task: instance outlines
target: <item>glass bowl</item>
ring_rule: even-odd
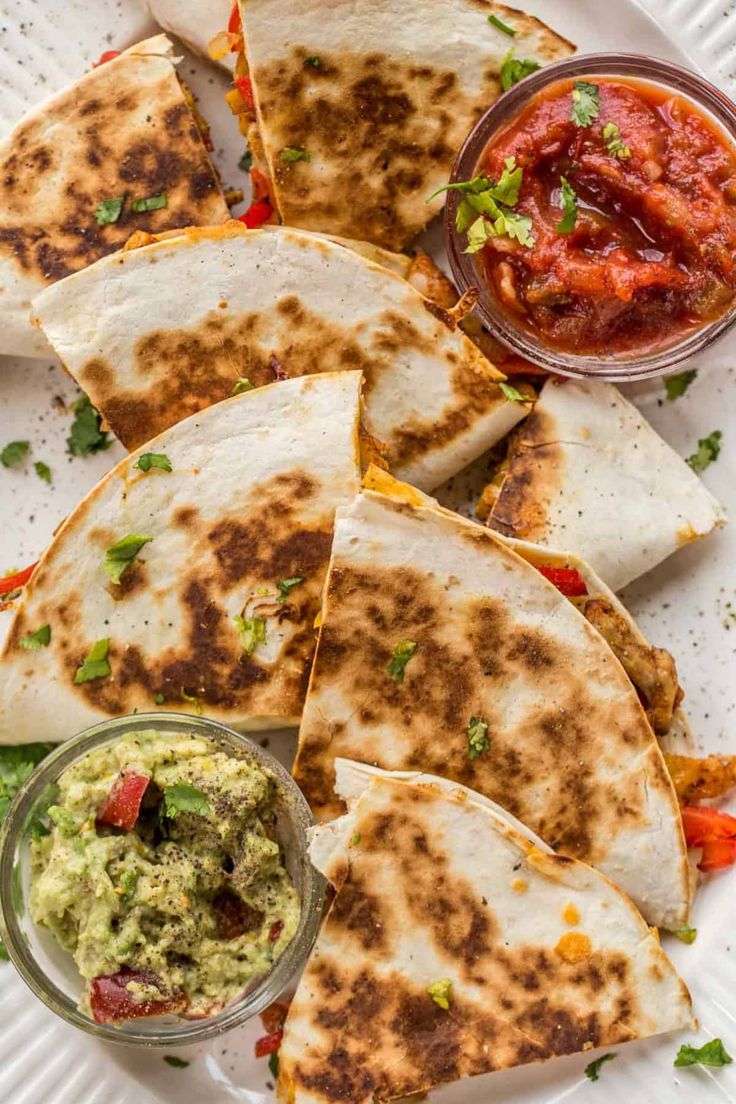
[[[449,262],[459,293],[474,287],[479,295],[475,313],[488,330],[514,352],[552,373],[573,378],[593,378],[617,382],[638,380],[667,373],[676,365],[705,349],[732,327],[736,319],[736,300],[723,315],[692,330],[672,344],[646,352],[628,352],[606,356],[580,355],[553,348],[516,323],[498,301],[481,274],[476,256],[465,254],[465,235],[455,231],[455,217],[462,195],[456,191],[448,191],[445,209],[445,225]],[[597,53],[577,56],[545,66],[516,84],[496,101],[472,129],[460,151],[453,167],[451,183],[469,180],[475,176],[484,153],[494,139],[539,92],[558,81],[574,78],[621,77],[668,90],[689,100],[710,118],[728,141],[736,143],[736,105],[723,93],[698,74],[671,62],[643,55],[620,53]]]
[[[87,729],[59,746],[40,764],[16,795],[0,831],[0,931],[14,966],[35,995],[64,1020],[97,1037],[120,1043],[150,1047],[185,1045],[211,1038],[239,1025],[272,1003],[303,965],[314,943],[322,913],[325,883],[308,859],[306,830],[313,823],[307,802],[284,767],[252,741],[220,724],[202,718],[156,712],[109,720]],[[205,737],[229,755],[247,760],[269,772],[276,780],[276,834],[301,903],[300,923],[293,939],[268,973],[254,979],[242,995],[213,1017],[185,1020],[172,1015],[127,1021],[119,1025],[97,1023],[77,1007],[85,985],[71,955],[61,949],[49,931],[31,920],[28,908],[31,828],[36,811],[46,811],[60,774],[90,752],[113,742],[128,732],[152,729],[160,732]]]

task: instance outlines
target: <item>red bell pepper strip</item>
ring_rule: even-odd
[[[277,1033],[282,1030],[287,1017],[291,1001],[276,1001],[270,1005],[259,1014],[267,1034]]]
[[[701,860],[698,864],[698,869],[704,872],[708,872],[732,866],[736,861],[736,838],[708,840],[704,841]]]
[[[682,806],[681,811],[685,836],[688,847],[702,846],[710,841],[736,838],[736,817],[707,805]]]
[[[248,110],[251,114],[255,114],[255,105],[252,82],[250,76],[245,75],[235,78],[234,83],[240,94],[246,104]]]
[[[283,1035],[283,1030],[278,1030],[262,1037],[257,1040],[255,1044],[255,1057],[260,1058],[277,1052],[280,1046]]]
[[[112,60],[120,55],[120,51],[116,50],[109,50],[102,53],[100,57],[96,63],[94,63],[93,68],[98,67]]]
[[[238,221],[242,221],[250,229],[257,229],[266,223],[273,213],[272,205],[268,199],[263,199],[252,203],[246,212],[238,217]]]
[[[0,579],[0,596],[8,593],[24,585],[28,582],[37,564],[37,561],[31,565],[14,574],[5,576]]]
[[[284,926],[284,922],[281,920],[277,920],[270,928],[268,938],[270,942],[276,942],[282,933]]]
[[[232,34],[239,34],[241,31],[241,22],[239,8],[237,0],[233,4],[227,28],[228,32]]]
[[[583,578],[576,569],[560,567],[537,566],[537,570],[546,578],[555,585],[562,594],[567,597],[573,597],[584,596],[588,594],[587,586]]]
[[[133,829],[139,814],[142,800],[150,781],[150,777],[123,770],[116,780],[100,808],[96,823],[120,828],[129,831]]]
[[[158,988],[161,983],[154,971],[144,970],[137,971],[124,966],[116,974],[99,976],[90,982],[90,1006],[94,1020],[99,1023],[118,1023],[126,1020],[181,1012],[185,1010],[187,1002],[183,994],[161,995],[161,1000],[136,1001],[126,987],[130,982],[135,981]]]

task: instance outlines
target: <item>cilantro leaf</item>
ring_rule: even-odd
[[[522,245],[529,248],[533,246],[535,241],[532,231],[532,221],[530,217],[509,210],[503,209],[500,215],[493,224],[496,236],[506,235],[511,238],[516,240]]]
[[[502,90],[506,92],[514,85],[530,74],[536,71],[540,68],[539,64],[535,61],[531,59],[514,59],[512,50],[509,50],[504,59],[502,64],[500,73]]]
[[[577,198],[575,191],[564,176],[560,176],[560,189],[559,206],[563,213],[563,217],[557,225],[556,230],[558,233],[565,234],[571,233],[576,224],[578,215]]]
[[[278,1053],[273,1053],[269,1056],[268,1063],[268,1067],[274,1079],[278,1079],[280,1066]]]
[[[427,992],[438,1006],[445,1010],[449,1010],[452,985],[451,979],[442,979],[428,986]]]
[[[164,1055],[164,1061],[173,1068],[181,1069],[186,1068],[190,1065],[189,1061],[180,1058],[172,1055]]]
[[[672,933],[682,942],[688,944],[692,944],[695,940],[697,936],[697,929],[693,928],[689,924],[685,924]]]
[[[512,385],[505,381],[499,381],[499,387],[507,401],[520,402],[527,402],[531,401],[530,396],[523,394]]]
[[[131,200],[131,210],[137,213],[155,211],[167,207],[168,202],[166,193],[160,193],[160,194],[138,199]]]
[[[467,730],[468,744],[468,756],[471,760],[476,759],[483,753],[489,750],[490,746],[490,741],[488,737],[488,723],[483,717],[473,716],[470,720]]]
[[[417,650],[418,644],[414,641],[401,641],[394,647],[391,660],[387,666],[387,672],[394,679],[397,684],[402,684],[404,680],[406,666]]]
[[[56,745],[49,743],[32,743],[23,745],[10,745],[0,746],[0,822],[4,819],[13,797],[17,791],[30,775],[36,766]]]
[[[112,581],[116,585],[120,584],[121,577],[138,555],[144,546],[152,541],[153,537],[130,534],[122,538],[106,550],[103,565],[104,569]]]
[[[135,892],[139,877],[139,872],[136,870],[125,870],[120,878],[119,885],[123,892],[121,896],[121,900],[126,901],[131,899]]]
[[[49,645],[51,637],[51,629],[49,624],[45,624],[35,631],[21,638],[19,642],[20,646],[27,650],[33,651]]]
[[[621,159],[625,159],[631,156],[631,148],[623,142],[618,125],[613,122],[609,122],[604,125],[602,133],[608,150],[613,156]]]
[[[180,812],[187,812],[202,816],[207,816],[212,812],[206,796],[202,791],[189,783],[179,782],[167,787],[163,791],[161,808],[163,817],[167,819],[175,819]]]
[[[85,659],[75,673],[74,684],[78,685],[85,682],[109,676],[111,672],[111,668],[107,658],[109,647],[109,638],[104,638],[95,642]]]
[[[109,448],[112,443],[106,432],[100,429],[101,418],[98,412],[92,405],[88,396],[84,393],[75,403],[72,408],[75,414],[67,444],[69,453],[74,456],[84,456]]]
[[[322,62],[320,56],[310,56],[305,59],[305,64],[309,65],[311,68],[318,69],[322,68]]]
[[[0,461],[4,467],[8,468],[19,464],[26,457],[31,444],[27,441],[14,441],[7,444],[0,453]]]
[[[697,376],[697,369],[691,369],[671,376],[665,377],[664,382],[668,400],[673,401],[684,394]]]
[[[703,472],[708,466],[718,458],[721,449],[722,431],[716,430],[706,437],[698,440],[698,450],[685,460],[694,472],[699,473]]]
[[[584,1072],[586,1077],[591,1081],[598,1081],[600,1074],[602,1065],[607,1062],[613,1060],[618,1056],[614,1053],[610,1053],[602,1056],[586,1066]]]
[[[44,461],[36,461],[34,464],[34,469],[38,477],[51,485],[52,479],[52,472],[49,466]]]
[[[514,156],[506,159],[504,169],[497,183],[490,186],[489,190],[492,197],[499,202],[511,207],[515,207],[518,201],[523,177],[523,167],[517,166]]]
[[[311,157],[306,149],[299,147],[287,147],[281,149],[279,156],[282,162],[287,163],[295,163],[300,161],[311,162]]]
[[[305,577],[298,576],[282,580],[278,582],[277,587],[280,595],[278,599],[279,602],[285,602],[293,588],[299,585],[305,581]]]
[[[168,472],[172,472],[172,466],[169,457],[165,454],[146,452],[140,456],[133,466],[145,473],[149,472],[153,468]]]
[[[493,225],[481,215],[468,227],[467,236],[467,245],[464,251],[467,254],[474,254],[480,251],[495,235]]]
[[[494,14],[488,15],[488,21],[494,26],[508,36],[515,37],[517,32],[511,27]]]
[[[578,128],[591,126],[594,119],[599,116],[600,108],[600,91],[599,86],[585,81],[576,81],[572,93],[571,119]]]
[[[455,190],[465,193],[474,194],[478,194],[489,189],[492,185],[492,181],[485,174],[481,174],[470,180],[461,182],[451,183],[439,187],[428,196],[425,202],[429,203],[434,198],[439,194],[446,191]]]
[[[360,832],[355,831],[351,837],[350,846],[355,846],[359,845],[361,838]]]
[[[238,165],[239,169],[245,172],[249,172],[253,164],[253,156],[250,149],[246,149],[239,160]]]
[[[689,1044],[681,1045],[674,1061],[674,1067],[686,1067],[698,1064],[700,1065],[718,1068],[731,1063],[733,1059],[727,1052],[721,1039],[716,1037],[699,1048],[696,1048]]]
[[[103,199],[98,205],[95,212],[95,217],[98,225],[113,224],[117,222],[121,215],[125,199],[123,195],[122,197]]]
[[[243,650],[246,654],[253,654],[257,645],[266,642],[266,621],[262,618],[245,618],[241,615],[236,615],[233,620],[238,630]]]
[[[154,695],[154,704],[161,705],[165,703],[166,699],[164,694],[159,692]]]
[[[231,390],[231,397],[254,389],[254,386],[248,378],[244,377],[240,377]]]

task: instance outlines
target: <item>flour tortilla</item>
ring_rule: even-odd
[[[153,232],[195,223],[217,224],[229,216],[218,178],[177,76],[172,42],[163,34],[137,44],[31,110],[0,144],[0,354],[31,356],[48,356],[49,346],[30,320],[30,299],[43,288],[119,248],[136,228]],[[99,226],[95,215],[100,202],[127,196],[118,221]],[[134,213],[130,202],[165,194],[168,205],[157,210]]]
[[[585,1064],[597,1056],[588,1051],[694,1025],[690,997],[652,932],[624,894],[590,866],[557,857],[480,795],[431,775],[382,773],[341,759],[337,764],[337,789],[349,800],[350,812],[335,823],[313,830],[311,858],[333,883],[337,893],[291,1004],[280,1049],[279,1096],[289,1104],[372,1104],[426,1092],[441,1083],[586,1050]],[[443,979],[451,983],[447,1010],[435,1003],[427,989]]]
[[[509,431],[529,410],[523,404],[506,401],[496,381],[503,378],[447,315],[396,274],[341,245],[319,236],[282,227],[250,231],[234,220],[221,227],[188,230],[155,243],[114,255],[44,292],[34,302],[34,311],[58,355],[122,442],[131,449],[191,413],[229,395],[241,376],[257,387],[281,375],[291,376],[348,368],[364,371],[365,426],[396,473],[429,490],[451,476]]]
[[[656,566],[679,548],[707,534],[726,521],[722,508],[687,464],[663,441],[635,406],[626,400],[617,388],[604,382],[547,381],[532,414],[512,439],[509,467],[487,523],[503,534],[570,551],[585,559],[615,591]]]
[[[168,456],[172,472],[153,468],[146,474],[134,466],[140,453],[123,460],[93,489],[61,527],[25,589],[0,661],[0,742],[58,741],[105,717],[156,709],[196,712],[241,729],[299,723],[314,645],[314,623],[328,561],[336,506],[351,501],[359,483],[357,438],[360,374],[352,372],[297,379],[243,394],[188,419],[147,444],[144,451]],[[280,581],[301,578],[282,603],[271,599],[265,638],[247,655],[233,619],[248,606],[247,618],[255,618],[265,589],[273,595]],[[128,534],[153,537],[115,586],[103,568],[106,550]],[[75,673],[97,640],[109,638],[110,676],[74,685]],[[52,629],[49,646],[28,651],[20,641],[46,624]]]
[[[421,231],[444,204],[442,196],[427,204],[429,194],[448,180],[455,157],[472,125],[501,93],[500,72],[506,53],[544,63],[571,55],[575,47],[538,20],[505,5],[485,0],[431,0],[420,5],[394,0],[290,0],[287,12],[281,0],[240,0],[247,64],[253,86],[258,130],[251,143],[260,168],[268,174],[283,223],[370,241],[399,251]],[[285,163],[280,152],[287,147],[305,149],[311,159]],[[517,31],[513,38],[487,21],[492,13]]]
[[[460,781],[501,804],[561,853],[594,865],[628,891],[650,922],[675,929],[686,921],[691,890],[678,803],[659,748],[630,680],[602,637],[552,584],[489,531],[448,512],[366,491],[338,513],[318,646],[301,726],[294,775],[320,821],[338,816],[343,807],[334,791],[334,759],[348,756],[392,771],[416,767]],[[417,642],[400,685],[386,671],[396,645]],[[469,756],[468,730],[472,717],[486,721],[489,748],[475,759]]]
[[[148,0],[148,7],[153,17],[160,26],[180,39],[193,52],[208,58],[208,45],[217,34],[227,28],[232,6],[231,0]],[[234,56],[231,52],[218,62],[225,68],[231,69],[234,62]]]

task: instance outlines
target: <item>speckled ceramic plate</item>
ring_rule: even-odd
[[[99,1043],[65,1026],[33,998],[9,965],[0,963],[0,1103],[5,1104],[205,1104],[230,1101],[264,1104],[274,1099],[266,1062],[252,1057],[259,1024],[231,1033],[218,1041],[177,1054],[191,1063],[184,1070],[169,1067],[160,1052],[145,1053]],[[732,526],[685,550],[631,587],[626,597],[650,639],[675,653],[687,695],[688,712],[701,748],[736,753],[736,531]],[[34,458],[47,461],[55,476],[51,487],[37,479],[33,471],[0,471],[0,573],[32,561],[41,552],[59,521],[123,452],[118,447],[88,459],[71,459],[65,452],[75,388],[56,362],[0,360],[0,440],[30,439]],[[10,126],[27,106],[81,74],[104,49],[126,47],[154,29],[139,0],[1,0],[0,130]],[[670,1036],[624,1047],[595,1086],[582,1075],[590,1054],[479,1078],[441,1089],[430,1095],[435,1104],[554,1104],[568,1099],[580,1104],[695,1104],[736,1099],[736,1064],[721,1070],[674,1070],[672,1060],[681,1040]],[[518,0],[520,6],[551,23],[585,50],[628,49],[697,64],[728,91],[736,92],[736,6],[729,0],[623,0]],[[700,438],[718,428],[725,434],[721,457],[705,474],[705,481],[736,517],[736,333],[700,359],[698,379],[681,400],[668,403],[661,382],[628,389],[663,436],[685,456]],[[666,947],[690,987],[702,1026],[701,1039],[719,1034],[736,1054],[736,896],[732,874],[714,878],[700,890],[693,914],[699,938],[689,947],[668,938]],[[227,80],[220,71],[186,55],[181,70],[198,95],[211,126],[225,183],[243,187],[237,130],[221,98]],[[450,494],[454,506],[462,503],[484,475],[483,461],[456,479]],[[293,734],[269,735],[272,750],[288,761],[293,749]],[[8,615],[0,615],[0,633],[7,628]],[[440,241],[436,230],[427,235],[430,243]]]

